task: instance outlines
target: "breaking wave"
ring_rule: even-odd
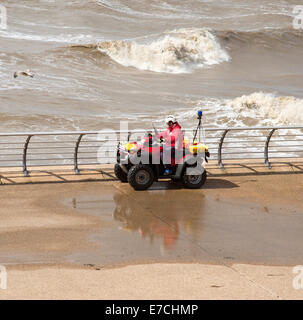
[[[189,101],[190,107],[179,110],[176,116],[182,123],[190,125],[196,117],[198,110],[203,110],[204,114],[204,125],[207,127],[232,127],[255,126],[286,125],[303,125],[303,99],[298,98],[291,96],[277,96],[272,93],[255,92],[249,95],[245,95],[231,99],[226,99],[210,97],[204,97],[196,101]],[[157,119],[153,122],[163,122],[165,114],[170,113],[174,114],[174,110],[170,110]]]
[[[303,124],[303,100],[292,96],[286,96],[282,97],[269,93],[258,92],[248,95],[244,95],[235,99],[231,101],[230,105],[238,112],[250,113],[254,116],[256,116],[256,113],[263,118],[272,120],[273,122],[282,124]]]
[[[213,33],[206,29],[180,29],[164,33],[161,37],[149,43],[139,43],[135,41],[122,41],[124,40],[102,42],[97,45],[98,50],[123,66],[131,66],[141,70],[148,70],[156,72],[177,73],[187,73],[193,71],[194,69],[216,64],[229,60],[229,56],[227,52],[221,48],[220,44]]]

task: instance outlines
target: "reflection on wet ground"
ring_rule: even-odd
[[[117,185],[102,193],[88,196],[84,194],[75,198],[65,199],[65,204],[73,208],[78,212],[97,215],[101,221],[101,227],[99,231],[91,236],[89,240],[97,244],[97,250],[93,253],[77,253],[67,258],[71,262],[104,264],[149,261],[189,261],[216,262],[223,260],[227,263],[241,262],[248,263],[292,264],[302,262],[302,251],[300,245],[303,241],[303,216],[295,214],[286,214],[277,208],[266,207],[255,204],[227,201],[219,196],[213,197],[204,194],[203,189],[194,191],[175,188],[171,189],[162,182],[146,192],[135,192],[127,185]],[[228,185],[227,188],[237,187],[237,185]]]
[[[92,213],[100,216],[102,225],[107,227],[101,229],[99,233],[93,235],[91,239],[100,243],[100,256],[95,256],[91,259],[98,259],[94,263],[146,260],[166,260],[170,258],[174,260],[183,258],[190,259],[194,259],[201,254],[199,247],[192,245],[191,240],[187,235],[199,234],[201,232],[203,221],[201,214],[203,207],[204,197],[200,195],[196,199],[198,206],[193,206],[182,201],[176,201],[174,192],[162,191],[156,191],[154,192],[148,192],[146,201],[143,204],[141,199],[133,199],[126,194],[119,192],[92,197],[86,197],[69,200],[73,207],[81,212]]]

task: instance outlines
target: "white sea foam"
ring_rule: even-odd
[[[214,34],[206,29],[201,29],[191,28],[189,29],[180,29],[164,33],[160,38],[147,44],[142,44],[135,41],[109,41],[99,43],[97,48],[100,52],[104,53],[123,66],[132,66],[142,70],[148,70],[157,72],[176,73],[185,73],[190,72],[194,69],[209,65],[217,64],[229,60],[229,55],[220,45]]]
[[[258,92],[248,95],[244,95],[235,99],[230,102],[231,106],[238,112],[245,112],[253,116],[258,116],[264,119],[269,119],[271,122],[281,124],[303,124],[303,100],[292,96],[277,96],[271,93]]]
[[[190,125],[196,119],[197,111],[204,110],[204,123],[206,127],[233,127],[256,126],[285,125],[303,125],[303,99],[298,98],[291,96],[277,96],[271,93],[256,92],[256,93],[241,96],[234,99],[221,99],[209,97],[205,97],[198,101],[192,101],[188,103],[192,106],[179,110],[176,114],[177,118],[185,125]],[[163,122],[164,113],[155,122]],[[165,113],[174,113],[173,109]]]

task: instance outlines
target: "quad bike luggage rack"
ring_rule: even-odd
[[[0,169],[9,167],[22,168],[24,176],[29,176],[29,167],[56,166],[73,165],[75,174],[80,174],[80,165],[91,165],[103,163],[115,163],[117,147],[117,143],[131,141],[133,134],[142,138],[146,132],[153,132],[153,128],[148,130],[113,131],[84,131],[66,132],[62,131],[54,132],[32,132],[10,133],[0,133]],[[231,128],[227,127],[209,128],[204,128],[205,138],[202,142],[208,146],[211,155],[211,159],[216,160],[219,167],[224,169],[224,160],[233,160],[263,159],[265,165],[271,169],[270,159],[303,158],[303,126],[268,126],[266,127],[239,127]],[[184,136],[192,139],[195,129],[183,129]]]

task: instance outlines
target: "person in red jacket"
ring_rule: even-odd
[[[163,138],[165,142],[163,146],[163,162],[165,169],[164,175],[170,175],[172,171],[171,168],[171,158],[174,157],[183,150],[183,134],[180,126],[176,119],[173,115],[170,115],[166,117],[166,121],[167,129],[163,132],[158,135]]]

